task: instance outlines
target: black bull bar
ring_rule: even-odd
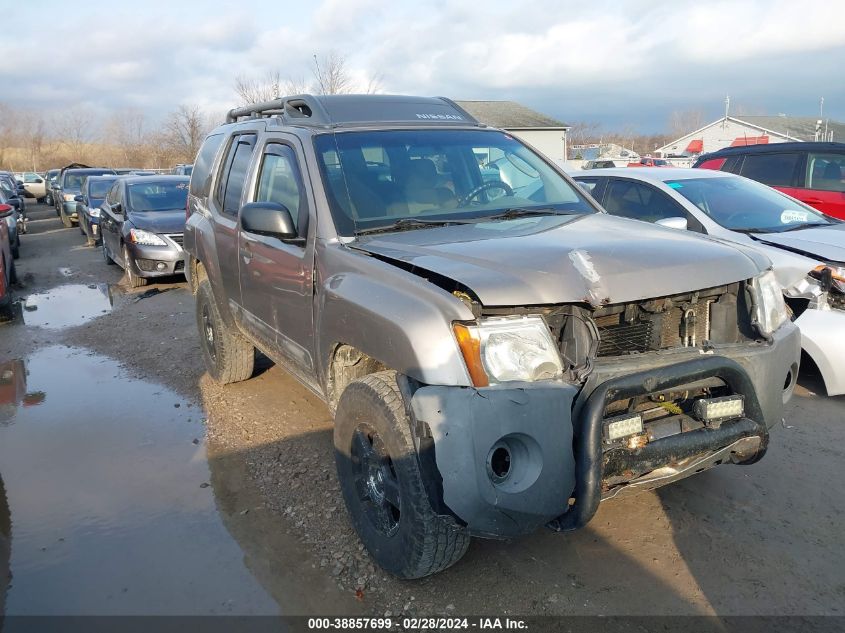
[[[574,502],[564,514],[550,522],[547,526],[557,531],[571,531],[584,527],[594,515],[600,503],[603,474],[602,425],[606,403],[623,398],[629,398],[666,390],[707,378],[720,378],[734,393],[744,396],[745,417],[723,423],[719,429],[706,428],[687,432],[655,441],[638,450],[632,458],[640,463],[659,460],[663,463],[719,449],[743,437],[760,437],[760,445],[756,454],[744,464],[754,463],[764,455],[768,444],[768,432],[754,386],[746,371],[735,360],[715,355],[695,359],[611,379],[598,386],[590,395],[581,409],[580,422],[574,429],[575,482]]]

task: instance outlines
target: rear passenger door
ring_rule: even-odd
[[[845,220],[845,153],[831,152],[811,152],[807,155],[806,162],[805,177],[801,187],[794,192],[790,194],[824,213]]]
[[[226,296],[230,301],[241,302],[238,261],[238,213],[240,208],[249,168],[257,142],[257,131],[243,131],[231,136],[222,161],[217,180],[214,184],[214,190],[209,200],[209,210],[214,216],[213,225],[218,264]]]
[[[241,290],[245,325],[262,340],[270,340],[274,349],[280,351],[303,378],[316,384],[313,357],[313,240],[307,239],[310,224],[311,195],[305,183],[309,180],[303,177],[304,161],[299,141],[294,136],[275,135],[264,143],[256,164],[256,176],[249,192],[245,197],[245,202],[272,202],[280,204],[289,210],[297,229],[298,238],[283,241],[275,237],[240,231],[238,240]]]

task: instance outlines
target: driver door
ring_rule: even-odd
[[[282,353],[301,376],[316,384],[313,350],[313,240],[306,239],[310,228],[309,209],[313,207],[310,194],[304,184],[301,167],[304,163],[297,139],[285,136],[268,139],[257,162],[254,190],[244,198],[246,202],[277,202],[289,210],[297,228],[298,238],[284,241],[274,237],[246,232],[238,228],[238,256],[242,306],[247,327],[261,340],[270,340],[274,349]]]

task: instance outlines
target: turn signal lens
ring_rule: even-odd
[[[465,325],[456,322],[453,326],[453,330],[463,356],[470,377],[475,387],[485,387],[489,385],[489,380],[482,363],[481,356],[481,342],[475,329],[471,329]]]

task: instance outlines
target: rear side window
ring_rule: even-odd
[[[282,205],[288,209],[296,226],[298,226],[305,199],[302,189],[302,182],[295,153],[291,147],[280,144],[270,144],[265,152],[262,162],[255,199],[258,202],[274,202]]]
[[[626,180],[611,180],[604,198],[604,206],[608,213],[618,216],[651,222],[672,217],[687,217],[686,212],[668,196],[650,185]]]
[[[845,158],[845,154],[820,154],[812,153],[808,156],[806,187],[814,190],[838,192],[845,192]]]
[[[706,160],[699,165],[698,164],[698,168],[716,170],[720,170],[724,164],[726,160],[725,158],[715,158],[713,159]]]
[[[223,213],[237,215],[240,205],[247,170],[256,143],[256,134],[243,134],[233,137],[224,165],[224,175],[219,182],[215,198]]]
[[[218,134],[210,135],[203,144],[196,158],[194,173],[188,170],[186,175],[191,175],[190,194],[199,197],[207,197],[210,191],[211,175],[211,170],[218,150],[221,144],[224,134]]]
[[[750,154],[746,155],[741,168],[741,175],[771,186],[795,186],[797,181],[795,177],[800,158],[798,153],[767,153],[765,154]]]

